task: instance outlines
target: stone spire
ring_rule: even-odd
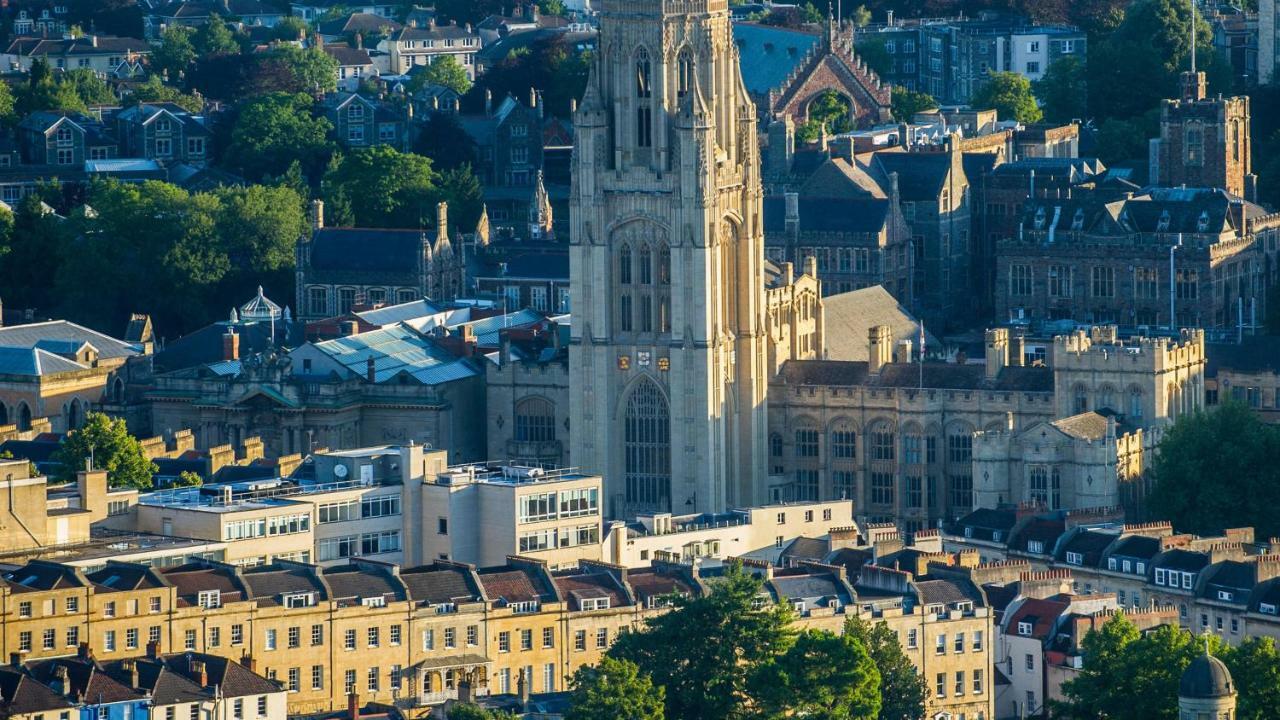
[[[536,175],[535,187],[529,210],[529,239],[539,239],[550,237],[552,233],[553,218],[552,209],[548,194],[545,188],[543,171],[539,169]]]

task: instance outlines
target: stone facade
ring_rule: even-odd
[[[763,495],[767,343],[765,337],[762,195],[755,108],[742,81],[724,0],[607,0],[600,8],[600,51],[577,115],[570,243],[572,295],[577,308],[571,334],[570,371],[574,462],[604,475],[611,515],[624,515],[691,504],[698,511],[759,503]]]
[[[1234,196],[1254,199],[1256,195],[1256,178],[1251,168],[1250,102],[1248,96],[1207,98],[1205,73],[1188,72],[1182,74],[1182,98],[1162,101],[1160,138],[1152,141],[1151,154],[1152,166],[1150,175],[1157,184],[1165,187],[1222,188]]]

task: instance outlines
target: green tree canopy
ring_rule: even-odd
[[[53,72],[44,58],[36,58],[28,74],[26,84],[20,86],[15,105],[18,116],[25,116],[36,111],[47,110],[67,112],[86,112],[88,108],[73,85],[55,79]]]
[[[882,621],[873,626],[867,620],[852,618],[846,624],[844,630],[846,636],[852,636],[865,645],[879,675],[879,695],[880,699],[879,720],[900,720],[904,718],[918,718],[924,715],[928,689],[924,678],[906,655],[896,632]]]
[[[201,56],[216,54],[228,54],[240,52],[240,46],[227,24],[214,17],[198,29],[191,38],[194,49]]]
[[[910,122],[916,113],[937,109],[939,106],[936,100],[930,95],[926,93],[912,90],[895,85],[892,90],[891,102],[892,114],[897,122]]]
[[[623,718],[630,720],[664,720],[664,688],[655,686],[649,677],[641,673],[634,663],[605,655],[598,665],[582,667],[574,675],[572,681],[572,696],[566,720],[616,720]]]
[[[0,124],[9,125],[15,122],[15,99],[12,91],[8,83],[0,82]]]
[[[57,271],[70,231],[65,221],[44,210],[41,199],[37,194],[30,194],[19,202],[12,216],[12,230],[8,235],[8,251],[0,261],[0,286],[5,288],[3,299],[9,307],[52,309],[59,296],[51,280]]]
[[[203,485],[203,478],[198,474],[194,472],[185,470],[180,472],[179,476],[169,485],[176,488],[183,487],[199,487]]]
[[[295,41],[304,38],[309,29],[306,21],[299,17],[290,15],[284,18],[272,28],[272,34],[277,39],[287,41]]]
[[[139,103],[149,103],[168,102],[176,104],[191,112],[199,112],[203,110],[204,103],[202,99],[194,95],[189,95],[170,85],[165,85],[157,76],[152,75],[145,81],[132,87],[130,99]]]
[[[411,82],[410,89],[415,92],[431,85],[439,85],[450,88],[460,96],[464,95],[472,88],[472,83],[465,69],[456,59],[453,55],[445,55],[426,67],[423,71],[417,74]]]
[[[1012,72],[996,72],[990,74],[989,79],[972,95],[971,106],[982,109],[996,109],[1001,120],[1016,120],[1022,123],[1032,123],[1039,122],[1043,116],[1032,92],[1030,81],[1025,76]]]
[[[885,41],[872,35],[857,42],[855,48],[857,54],[873,71],[882,76],[886,75],[892,70],[893,58],[888,52]]]
[[[781,720],[796,717],[818,720],[877,720],[881,709],[880,675],[862,639],[852,633],[838,636],[826,631],[807,630],[800,633],[793,644],[783,653],[757,667],[753,673],[752,690],[760,718]]]
[[[478,158],[476,143],[460,124],[454,114],[438,112],[431,114],[418,134],[414,147],[415,152],[430,158],[434,166],[441,170],[455,168],[465,165],[474,165]]]
[[[270,93],[249,100],[239,109],[231,135],[231,142],[222,159],[228,167],[252,180],[283,173],[294,161],[299,162],[308,176],[318,171],[335,148],[327,136],[332,128],[327,119],[312,117],[312,98],[306,94]]]
[[[1033,89],[1036,97],[1039,101],[1045,117],[1050,122],[1063,123],[1087,117],[1087,94],[1085,64],[1076,55],[1064,55],[1050,63],[1041,79],[1033,83]]]
[[[77,68],[61,73],[58,82],[62,85],[68,85],[84,105],[88,106],[107,105],[113,105],[118,101],[110,86],[93,70],[86,68]]]
[[[437,178],[428,159],[412,153],[402,153],[387,145],[378,145],[373,147],[357,149],[336,158],[335,163],[325,175],[322,184],[322,194],[336,206],[347,205],[353,222],[357,226],[411,228],[431,226],[435,221],[435,204],[440,197],[437,186]]]
[[[771,604],[755,607],[763,584],[736,564],[730,566],[705,595],[694,598],[676,597],[674,611],[649,619],[642,630],[621,635],[608,653],[613,657],[634,662],[641,671],[666,690],[666,717],[711,720],[738,718],[755,689],[749,685],[753,668],[786,651],[794,636],[789,628],[790,608]]]
[[[582,97],[585,90],[590,63],[590,54],[571,45],[559,35],[534,41],[521,52],[512,53],[488,70],[478,80],[466,98],[470,107],[478,109],[483,106],[483,92],[488,89],[497,103],[508,94],[525,103],[532,88],[542,91],[546,111],[568,118],[570,103]]]
[[[1225,653],[1224,659],[1230,671],[1238,693],[1236,720],[1271,720],[1280,706],[1280,655],[1273,639],[1269,637],[1253,637],[1245,640]]]
[[[292,89],[297,92],[318,93],[331,92],[337,89],[337,60],[318,47],[300,48],[292,44],[281,44],[261,58],[262,62],[268,66],[275,65],[285,70],[293,80]]]
[[[193,41],[194,32],[190,27],[174,24],[166,27],[161,34],[161,42],[153,48],[149,60],[153,71],[166,75],[169,81],[177,82],[195,60],[198,54]]]
[[[1238,402],[1226,402],[1219,407],[1181,416],[1161,439],[1153,470],[1156,482],[1149,500],[1150,506],[1156,517],[1169,519],[1179,531],[1208,535],[1218,533],[1228,527],[1254,526],[1259,537],[1280,536],[1280,516],[1274,509],[1280,500],[1280,465],[1274,461],[1280,456],[1280,427],[1263,423],[1249,408]]]
[[[92,459],[92,468],[107,471],[109,487],[129,487],[145,490],[151,489],[153,476],[159,469],[145,455],[139,441],[130,435],[124,419],[112,419],[102,413],[87,413],[84,426],[69,433],[53,456],[59,468],[55,478],[62,481],[74,481],[77,472],[86,468],[86,462]]]

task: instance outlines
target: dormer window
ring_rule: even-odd
[[[1217,598],[1220,600],[1229,602],[1233,600],[1234,595],[1231,591],[1219,590],[1217,593]]]
[[[1032,623],[1026,622],[1018,622],[1018,634],[1022,636],[1031,636],[1033,632],[1033,627]]]
[[[305,592],[303,593],[288,593],[283,595],[282,600],[282,604],[287,608],[297,608],[310,607],[316,605],[316,595],[312,592]]]
[[[442,603],[434,607],[437,614],[448,614],[456,612],[456,605],[453,603]]]
[[[1066,560],[1068,564],[1079,566],[1083,565],[1083,554],[1076,552],[1066,552]]]
[[[585,599],[580,602],[580,609],[583,611],[589,611],[610,609],[610,598],[606,597],[600,598],[591,598]]]
[[[361,605],[365,607],[373,608],[386,607],[386,600],[385,596],[378,595],[380,596],[366,597],[361,599]]]
[[[966,601],[961,601],[963,602],[958,602],[953,605],[953,608],[958,611],[967,613],[973,611],[973,606],[972,602]]]
[[[1047,214],[1045,208],[1041,207],[1036,210],[1034,221],[1034,226],[1036,230],[1043,230],[1046,224],[1047,218]]]
[[[1082,208],[1078,208],[1074,214],[1072,222],[1072,230],[1078,231],[1083,229],[1084,219],[1084,212]]]
[[[197,603],[201,608],[210,609],[221,607],[220,590],[204,590],[199,592],[197,598]]]
[[[1037,541],[1033,540],[1028,542],[1027,547],[1028,552],[1040,554],[1044,553],[1044,545],[1043,541]]]
[[[1197,232],[1203,233],[1207,231],[1209,227],[1210,219],[1208,212],[1207,211],[1202,211],[1197,221]]]
[[[1169,228],[1171,220],[1170,213],[1166,210],[1162,212],[1162,213],[1158,221],[1157,228],[1157,232],[1167,232]]]

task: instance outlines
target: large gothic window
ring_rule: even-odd
[[[664,243],[659,248],[658,254],[657,279],[659,285],[669,285],[671,281],[671,252],[669,247]]]
[[[643,285],[648,285],[652,283],[652,261],[650,247],[646,244],[641,246],[639,253],[639,263],[638,267],[639,283]]]
[[[515,408],[515,440],[521,442],[547,442],[556,440],[554,405],[549,401],[540,397],[531,397],[520,401]]]
[[[624,429],[626,501],[630,505],[640,505],[662,509],[670,509],[670,423],[668,403],[654,381],[645,378],[636,385],[627,401]]]
[[[636,55],[636,94],[638,98],[647,98],[651,97],[652,90],[651,81],[651,64],[648,52],[645,48],[640,48]]]

